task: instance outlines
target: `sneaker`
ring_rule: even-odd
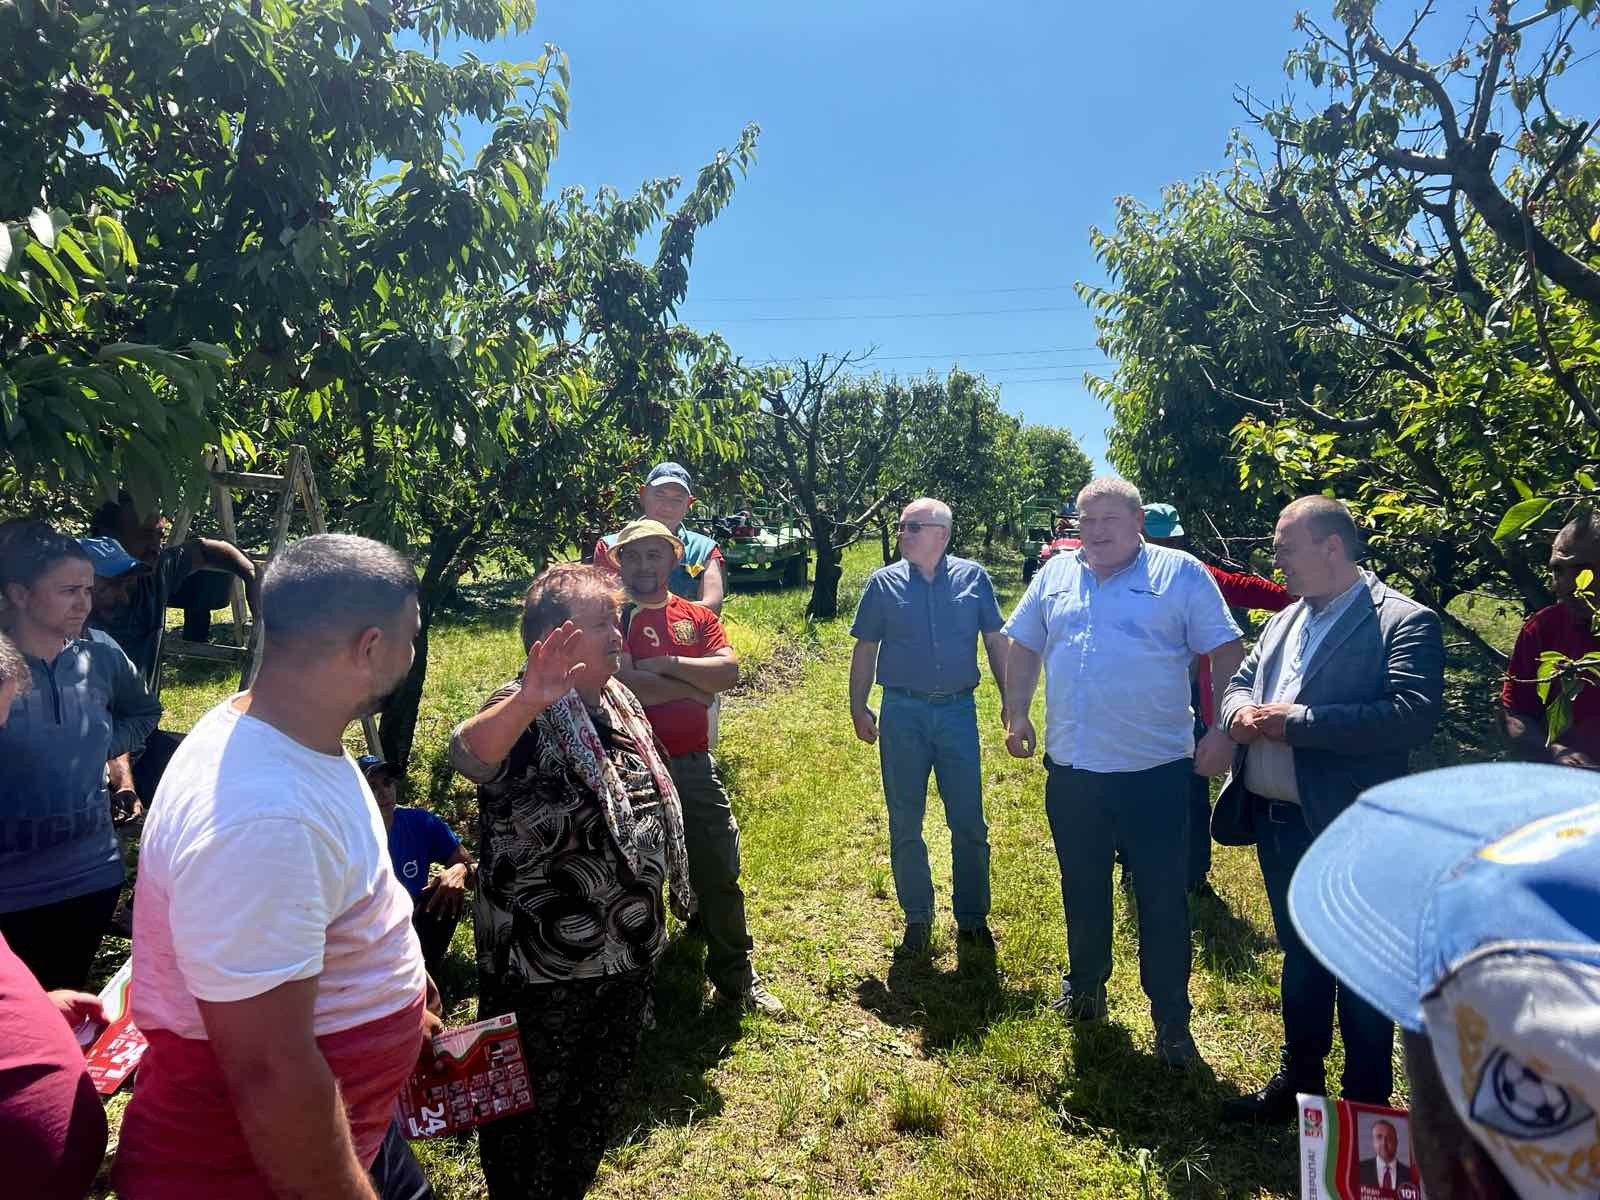
[[[930,950],[930,924],[923,922],[911,922],[906,925],[902,940],[895,950],[895,957],[900,958],[909,958],[924,955]]]
[[[716,999],[719,1003],[736,1006],[745,1011],[761,1014],[779,1020],[788,1014],[784,1004],[768,990],[758,979],[737,992],[727,992],[718,987],[715,992]]]
[[[1097,997],[1074,992],[1068,979],[1064,976],[1062,980],[1060,994],[1057,999],[1051,1002],[1050,1009],[1065,1016],[1068,1020],[1074,1022],[1103,1020],[1107,1014],[1107,1005],[1103,993]]]
[[[1170,1027],[1158,1032],[1156,1043],[1156,1055],[1163,1065],[1173,1068],[1185,1068],[1199,1059],[1199,1053],[1187,1025]]]
[[[1230,1123],[1279,1124],[1291,1122],[1296,1118],[1298,1107],[1296,1096],[1298,1092],[1321,1095],[1325,1094],[1324,1081],[1315,1079],[1302,1081],[1306,1086],[1298,1086],[1285,1071],[1280,1070],[1260,1089],[1253,1093],[1224,1101],[1221,1110],[1222,1121]]]

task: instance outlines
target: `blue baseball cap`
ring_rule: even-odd
[[[666,484],[676,484],[683,487],[692,497],[693,491],[691,476],[687,469],[676,462],[668,461],[657,464],[649,473],[645,482],[646,488]]]
[[[1144,504],[1143,532],[1146,536],[1162,538],[1181,537],[1185,535],[1178,511],[1173,505],[1162,503]]]
[[[1600,774],[1547,764],[1500,763],[1449,768],[1409,777],[1368,790],[1318,836],[1295,872],[1288,898],[1293,923],[1312,953],[1339,979],[1407,1031],[1427,1036],[1453,1108],[1522,1198],[1565,1195],[1584,1179],[1562,1176],[1564,1162],[1591,1169],[1600,1092]]]
[[[142,564],[128,553],[116,539],[108,537],[77,538],[78,543],[87,553],[92,563],[95,576],[107,578],[117,578],[140,568]]]

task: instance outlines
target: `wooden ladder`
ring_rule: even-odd
[[[213,506],[224,539],[239,548],[233,500],[234,490],[278,495],[278,501],[271,538],[266,555],[248,555],[262,572],[287,543],[297,503],[303,507],[311,535],[326,533],[327,526],[306,447],[293,445],[283,475],[230,471],[221,451],[208,456],[207,465]],[[194,642],[167,635],[163,622],[154,690],[159,697],[161,682],[160,665],[170,657],[236,662],[241,666],[240,688],[251,686],[259,663],[261,630],[249,621],[242,580],[231,580],[230,595],[236,645]],[[177,514],[172,533],[172,544],[182,544],[188,537],[192,514],[185,508]],[[375,717],[366,714],[361,720],[369,753],[380,754]]]

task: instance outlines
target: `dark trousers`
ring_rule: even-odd
[[[1210,824],[1211,815],[1210,782],[1206,777],[1194,775],[1191,779],[1187,888],[1191,893],[1206,883],[1212,860]],[[1202,715],[1203,710],[1200,682],[1197,678],[1191,681],[1191,705],[1194,716],[1194,737],[1197,745],[1209,730]]]
[[[1189,825],[1186,885],[1189,891],[1195,891],[1207,882],[1212,860],[1212,842],[1210,830],[1211,811],[1210,780],[1198,775],[1191,775],[1189,795]]]
[[[1112,968],[1112,869],[1114,855],[1120,852],[1132,873],[1140,941],[1140,977],[1157,1031],[1185,1029],[1189,1018],[1190,924],[1185,888],[1192,758],[1134,772],[1098,773],[1057,765],[1047,759],[1046,810],[1061,873],[1069,958],[1068,979],[1074,996],[1102,1004]]]
[[[144,804],[148,807],[170,761],[183,740],[183,734],[158,729],[150,734],[139,757],[133,764],[134,786]]]
[[[1253,798],[1256,807],[1257,851],[1278,940],[1284,955],[1281,992],[1285,1040],[1282,1052],[1282,1069],[1301,1091],[1323,1090],[1324,1062],[1332,1046],[1334,1016],[1336,1008],[1345,1052],[1342,1092],[1343,1098],[1386,1106],[1393,1087],[1392,1056],[1393,1026],[1388,1019],[1342,984],[1306,948],[1290,920],[1287,895],[1295,868],[1315,838],[1299,805]]]
[[[483,1125],[479,1131],[479,1154],[490,1200],[581,1200],[594,1180],[637,1057],[643,1022],[654,981],[654,969],[598,979],[508,987],[480,973],[479,1019],[516,1012],[536,1105],[535,1109]]]
[[[369,1172],[374,1188],[381,1200],[432,1200],[434,1193],[396,1122],[391,1124]]]
[[[426,901],[419,901],[414,911],[413,924],[416,929],[427,969],[436,977],[445,957],[460,919],[460,913],[446,916],[426,911],[423,905]]]
[[[759,978],[750,960],[754,944],[748,929],[744,895],[740,882],[740,831],[712,755],[703,752],[672,756],[668,765],[681,802],[690,881],[698,902],[698,912],[707,945],[706,972],[712,983],[723,992],[737,995]]]
[[[229,573],[212,570],[199,570],[190,575],[169,597],[169,607],[182,609],[184,613],[183,636],[185,640],[201,642],[209,641],[212,611],[229,605],[234,577]]]
[[[83,990],[118,900],[121,885],[79,897],[26,910],[0,914],[0,933],[17,957],[28,967],[44,990],[70,989]]]

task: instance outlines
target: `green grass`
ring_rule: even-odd
[[[1271,1074],[1280,1036],[1275,993],[1279,960],[1257,868],[1248,849],[1218,847],[1212,878],[1221,899],[1195,908],[1194,1032],[1206,1064],[1177,1075],[1156,1064],[1146,1002],[1138,985],[1136,931],[1119,888],[1110,1021],[1074,1029],[1048,1010],[1066,956],[1058,873],[1043,810],[1041,766],[1006,756],[992,683],[978,693],[999,964],[993,974],[961,969],[947,911],[926,960],[896,963],[889,954],[901,927],[888,870],[886,823],[875,751],[855,740],[847,712],[848,619],[808,626],[802,591],[734,594],[725,617],[752,676],[724,705],[720,753],[743,832],[744,877],[759,969],[793,1014],[788,1022],[735,1016],[706,1002],[700,944],[677,938],[661,964],[656,1028],[647,1035],[631,1095],[592,1195],[603,1197],[890,1197],[906,1200],[1048,1197],[1287,1197],[1295,1191],[1295,1145],[1289,1131],[1238,1131],[1216,1123],[1217,1102]],[[448,729],[521,664],[510,611],[455,621],[436,630],[409,789],[468,834],[473,796],[442,762]],[[1460,650],[1451,652],[1450,717],[1421,758],[1430,765],[1491,753],[1493,682]],[[418,1153],[443,1200],[482,1196],[473,1139],[421,1144]],[[179,728],[229,690],[227,679],[198,676],[169,687],[165,698]],[[456,997],[451,1020],[471,1019],[470,929],[461,929],[446,981]],[[949,839],[935,798],[926,830],[940,899],[948,905]],[[877,549],[857,546],[848,557],[842,609],[848,615]],[[1471,615],[1489,637],[1506,644],[1516,624],[1480,600]],[[994,568],[1007,610],[1021,588],[1015,561]]]

